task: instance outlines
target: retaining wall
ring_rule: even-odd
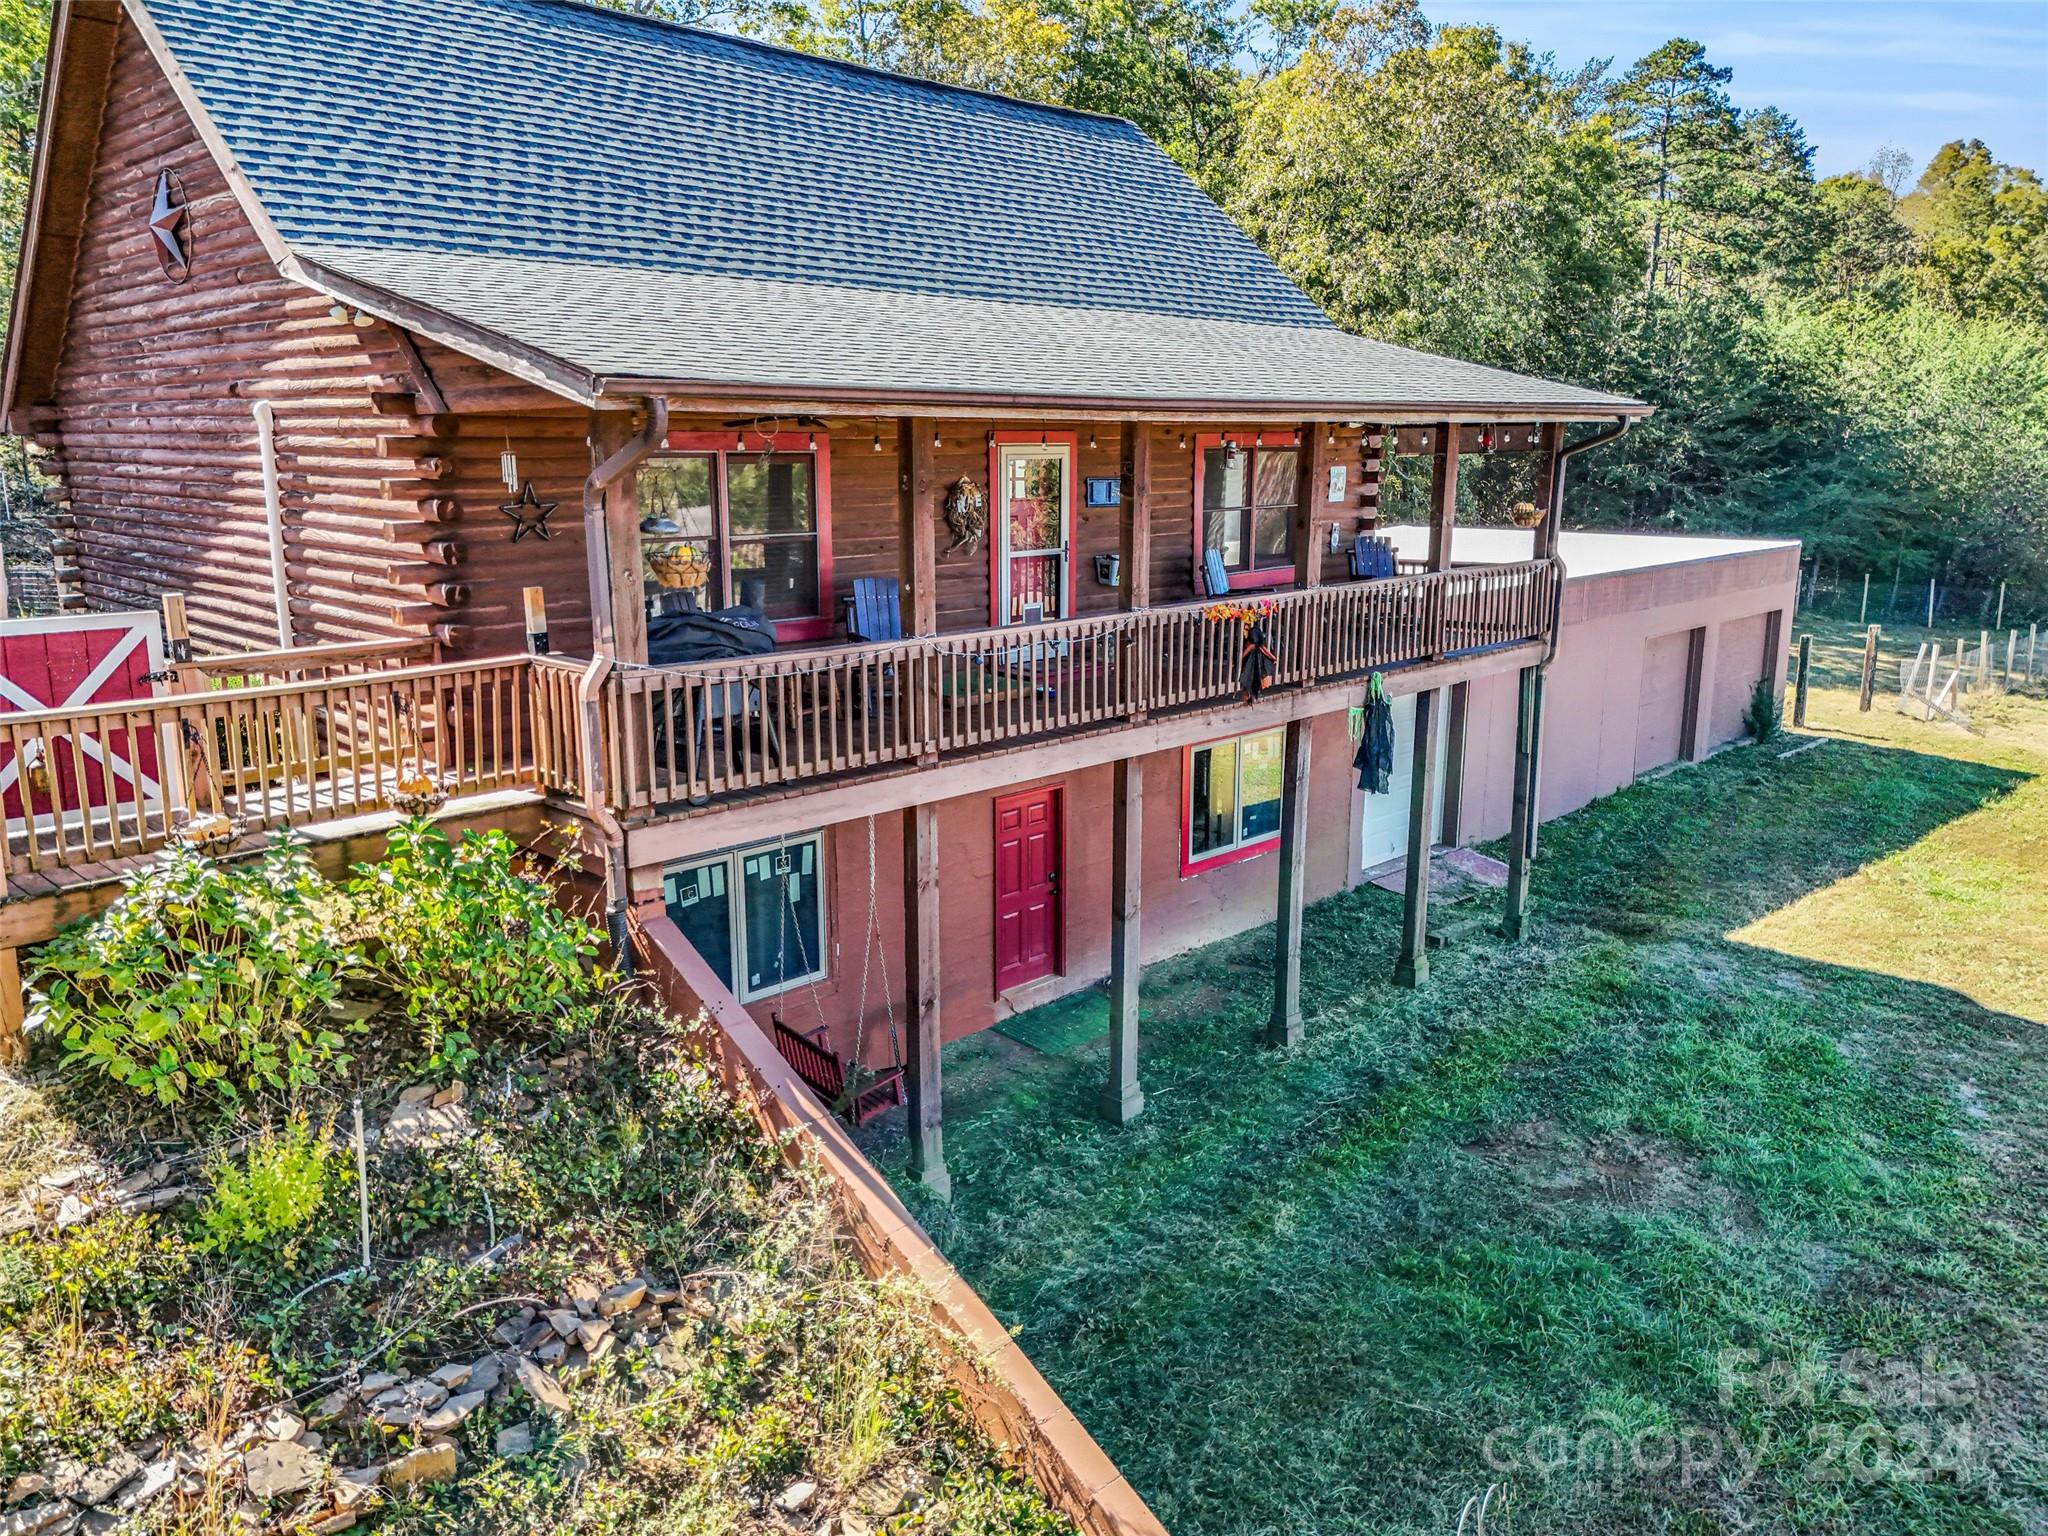
[[[657,910],[635,916],[634,936],[643,978],[678,1018],[704,1014],[710,1049],[725,1082],[747,1102],[766,1133],[783,1141],[792,1162],[814,1157],[831,1183],[846,1235],[870,1276],[904,1275],[916,1279],[931,1297],[933,1320],[957,1352],[955,1377],[972,1418],[1087,1536],[1166,1536],[1162,1526],[981,1300],[942,1256],[878,1171],[861,1154],[844,1128],[787,1065],[766,1034],[683,938],[673,922]]]

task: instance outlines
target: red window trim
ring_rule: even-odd
[[[1274,447],[1301,448],[1300,431],[1288,430],[1196,434],[1193,445],[1192,554],[1195,592],[1203,596],[1202,573],[1205,552],[1204,537],[1204,450],[1223,446],[1227,442],[1269,436],[1275,438]],[[1230,590],[1252,590],[1289,586],[1295,579],[1295,566],[1291,563],[1271,569],[1228,573]],[[1254,441],[1245,443],[1247,451],[1255,455],[1262,445]],[[1256,467],[1254,463],[1250,484],[1256,486]]]
[[[665,442],[667,450],[697,454],[708,453],[716,457],[717,493],[721,507],[725,499],[727,457],[768,452],[812,455],[816,508],[819,598],[822,611],[814,617],[777,620],[773,625],[778,643],[831,639],[837,598],[832,583],[830,437],[825,428],[778,433],[687,431],[672,431]],[[810,439],[816,438],[816,450],[809,448]]]
[[[989,433],[988,453],[989,579],[989,610],[991,627],[1007,627],[1002,610],[1002,563],[1006,557],[1007,517],[997,505],[1001,446],[1051,446],[1062,443],[1068,450],[1068,470],[1063,480],[1062,541],[1065,552],[1062,586],[1063,608],[1072,608],[1075,584],[1074,559],[1074,511],[1073,480],[1079,468],[1077,432],[1065,431],[1002,430]],[[1061,618],[1073,617],[1072,613],[1062,611]]]
[[[1275,727],[1266,727],[1258,730],[1213,738],[1186,746],[1183,750],[1183,772],[1180,798],[1178,858],[1180,876],[1186,878],[1216,868],[1253,858],[1277,846],[1281,839],[1278,830],[1232,849],[1195,858],[1190,852],[1192,773],[1192,757],[1197,750],[1224,742],[1242,741],[1251,736],[1270,734]]]

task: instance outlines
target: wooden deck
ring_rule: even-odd
[[[188,666],[179,693],[83,708],[0,715],[0,776],[12,769],[7,837],[0,839],[0,899],[22,900],[110,882],[171,840],[184,819],[217,817],[245,842],[280,827],[309,828],[394,812],[423,784],[444,799],[530,791],[573,813],[643,825],[748,800],[816,791],[887,770],[902,772],[1065,739],[1126,731],[1147,721],[1217,707],[1238,694],[1246,628],[1203,604],[1184,604],[1034,626],[967,631],[883,644],[785,652],[739,662],[662,669],[526,655],[429,666],[385,648],[282,653]],[[1479,567],[1278,594],[1258,600],[1277,691],[1341,682],[1375,671],[1524,646],[1552,632],[1562,583],[1557,566],[1543,561]]]
[[[1059,737],[1121,728],[1146,719],[1223,703],[1239,692],[1245,629],[1238,621],[1213,617],[1210,604],[1190,603],[1107,616],[673,668],[617,667],[605,681],[602,703],[607,805],[627,820],[657,817],[902,764],[929,764]],[[1557,566],[1541,561],[1455,570],[1277,594],[1263,600],[1262,628],[1272,652],[1276,688],[1346,681],[1379,670],[1546,639],[1555,621],[1561,585]]]

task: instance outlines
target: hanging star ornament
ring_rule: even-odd
[[[189,274],[189,260],[181,234],[189,217],[182,187],[168,169],[159,172],[148,223],[158,261],[166,275],[181,281]]]
[[[552,533],[547,520],[558,506],[559,502],[540,502],[530,479],[525,482],[520,495],[516,500],[501,505],[500,509],[513,523],[512,542],[517,543],[529,533],[537,535],[542,540],[551,539]]]

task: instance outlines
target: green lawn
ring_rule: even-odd
[[[1270,928],[1152,968],[1145,977],[1145,1116],[1118,1132],[1090,1112],[1105,1060],[1100,1044],[1049,1057],[988,1034],[948,1049],[947,1147],[956,1190],[951,1209],[906,1191],[942,1245],[1177,1536],[1455,1530],[1464,1501],[1501,1482],[1491,1532],[2012,1532],[2048,1530],[2048,1043],[2048,702],[2006,701],[1977,738],[1820,693],[1811,715],[1828,744],[1786,759],[1794,737],[1640,785],[1545,830],[1532,940],[1510,949],[1481,929],[1442,949],[1420,994],[1390,986],[1399,899],[1369,887],[1311,910],[1305,1046],[1279,1055],[1255,1044],[1269,1000]]]

